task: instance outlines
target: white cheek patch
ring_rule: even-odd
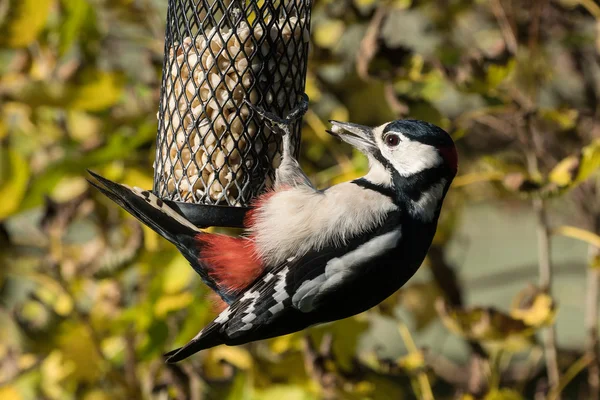
[[[435,147],[412,140],[398,132],[393,132],[402,138],[400,144],[395,147],[390,147],[383,143],[382,138],[382,134],[378,130],[375,135],[377,141],[381,150],[382,155],[391,163],[401,176],[410,176],[425,170],[441,165],[444,161]]]

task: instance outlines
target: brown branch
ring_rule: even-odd
[[[356,70],[359,77],[365,81],[371,80],[371,77],[369,73],[369,66],[379,49],[379,45],[378,41],[381,27],[385,18],[389,11],[389,8],[385,3],[377,8],[370,22],[366,32],[360,44],[360,48],[357,53],[356,64]]]
[[[491,5],[492,11],[497,21],[504,39],[506,47],[512,55],[517,53],[518,47],[516,36],[511,24],[508,19],[505,11],[502,5],[501,0],[492,0]]]
[[[539,284],[540,288],[552,297],[552,275],[550,231],[546,205],[544,199],[539,197],[535,197],[532,202],[536,218],[536,228],[538,248]],[[543,337],[544,352],[546,360],[548,380],[551,390],[555,390],[558,386],[560,377],[558,365],[555,332],[555,324],[545,329]],[[530,175],[534,176],[539,174],[538,160],[535,149],[535,143],[540,142],[539,133],[536,128],[533,119],[533,115],[529,114],[526,118],[526,123],[530,137],[529,148],[526,155],[528,163],[528,168]],[[559,400],[558,394],[556,399]]]
[[[328,370],[327,365],[330,361],[334,361],[332,350],[332,335],[324,335],[321,343],[321,347],[318,351],[309,335],[305,335],[303,341],[303,351],[305,367],[307,372],[321,387],[323,391],[323,396],[325,399],[336,398],[336,390],[338,383],[338,378],[334,372]]]

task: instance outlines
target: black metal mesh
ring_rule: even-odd
[[[268,1],[235,0],[169,0],[166,31],[165,56],[160,105],[154,180],[154,192],[163,199],[212,205],[247,206],[249,201],[272,183],[275,169],[280,162],[281,136],[272,131],[251,112],[244,100],[281,116],[297,105],[305,86],[310,19],[311,0]],[[299,147],[300,121],[294,124],[292,131],[297,153]]]

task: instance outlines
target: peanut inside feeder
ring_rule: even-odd
[[[308,17],[290,16],[289,10],[280,6],[283,16],[274,17],[272,8],[254,6],[250,11],[253,18],[243,16],[249,13],[231,9],[230,14],[239,16],[234,27],[224,27],[220,24],[205,32],[201,27],[197,36],[188,35],[169,46],[164,73],[156,160],[155,165],[155,192],[164,199],[213,205],[246,206],[251,198],[270,185],[272,172],[279,164],[281,156],[281,138],[266,126],[254,121],[244,99],[248,99],[252,104],[281,113],[293,108],[304,89],[308,35]],[[294,3],[292,11],[299,15],[303,15]],[[220,21],[225,22],[226,11]],[[308,5],[303,12],[308,15]],[[299,132],[295,132],[297,144]]]

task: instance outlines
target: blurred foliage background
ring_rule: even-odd
[[[599,398],[598,319],[598,283],[600,275],[600,200],[598,168],[600,164],[600,7],[592,0],[315,0],[313,8],[312,38],[307,91],[312,103],[304,121],[301,164],[320,187],[361,176],[366,170],[366,158],[325,134],[328,118],[374,125],[398,118],[418,118],[438,124],[451,133],[459,148],[460,170],[447,199],[434,245],[416,277],[383,304],[359,316],[287,336],[238,347],[216,347],[177,365],[165,365],[161,354],[187,341],[214,316],[205,288],[175,249],[90,188],[84,179],[88,167],[116,181],[150,189],[163,50],[166,0],[2,0],[0,8],[0,399],[305,399],[328,398],[352,399],[455,398],[518,399]]]

